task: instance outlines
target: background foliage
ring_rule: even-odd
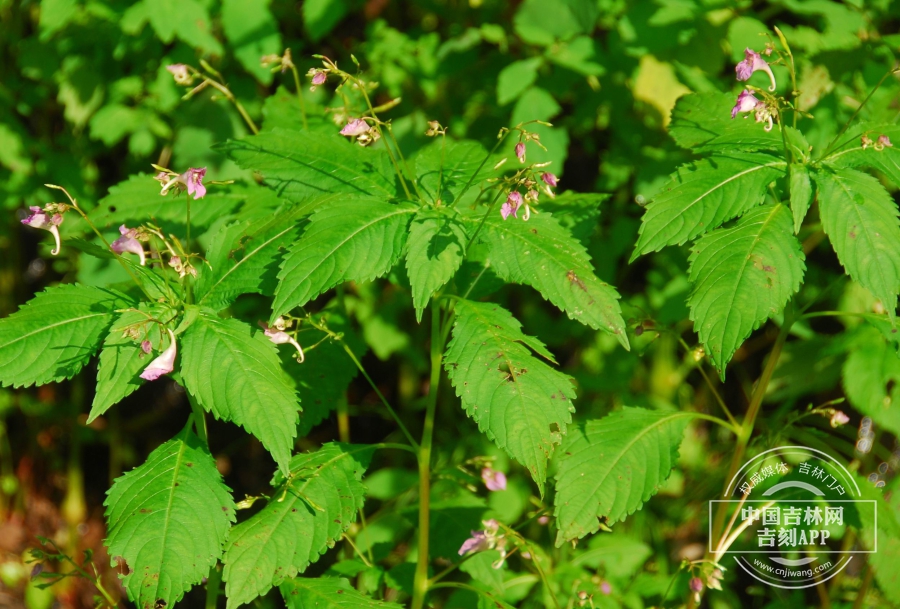
[[[167,595],[190,607],[205,603],[204,576],[236,606],[398,606],[410,602],[417,556],[416,460],[401,451],[372,451],[361,445],[403,439],[381,401],[393,404],[418,438],[429,396],[430,285],[397,247],[378,250],[373,243],[402,243],[410,215],[408,252],[422,252],[441,218],[376,198],[397,191],[390,162],[350,145],[335,159],[323,135],[339,128],[316,110],[344,103],[330,86],[302,91],[309,117],[303,125],[291,75],[260,67],[260,56],[290,48],[301,75],[325,54],[350,72],[353,53],[375,88],[375,105],[401,100],[386,113],[407,159],[413,159],[424,196],[467,204],[465,183],[501,128],[532,120],[546,151],[530,145],[528,162],[550,161],[564,192],[525,224],[489,217],[482,228],[491,246],[477,244],[464,263],[450,250],[437,273],[472,300],[456,308],[437,411],[430,526],[432,567],[451,568],[463,541],[489,517],[518,528],[523,545],[497,570],[497,550],[476,554],[443,580],[475,587],[435,589],[434,606],[577,606],[584,590],[598,607],[679,606],[691,598],[682,561],[702,558],[706,545],[707,501],[722,491],[736,436],[693,414],[720,414],[717,395],[738,415],[747,411],[773,345],[782,350],[762,401],[750,452],[792,442],[838,453],[897,512],[899,346],[891,324],[900,276],[896,219],[897,151],[861,157],[858,139],[872,124],[900,145],[898,79],[890,75],[862,109],[830,166],[807,169],[809,146],[821,154],[897,59],[900,10],[896,2],[649,0],[400,1],[312,0],[298,3],[258,0],[0,2],[0,189],[6,221],[0,225],[0,313],[5,318],[38,295],[21,313],[35,328],[80,314],[98,316],[84,344],[33,352],[33,361],[7,348],[22,331],[0,328],[0,494],[0,605],[92,607],[97,590],[87,577],[68,578],[41,590],[27,552],[48,536],[116,601],[149,606]],[[127,295],[104,287],[129,278],[113,261],[85,255],[94,246],[86,226],[67,218],[63,255],[51,258],[46,236],[21,226],[22,209],[57,199],[43,184],[63,184],[106,232],[150,218],[166,232],[184,234],[184,210],[159,197],[150,163],[180,168],[205,166],[212,180],[236,180],[193,205],[192,230],[214,267],[230,264],[236,242],[245,254],[226,282],[202,269],[196,284],[204,307],[182,337],[180,379],[126,384],[145,363],[119,355],[121,332],[106,333]],[[900,597],[896,568],[900,534],[886,525],[879,555],[806,593],[765,588],[733,571],[702,602],[712,607],[889,606]],[[780,138],[728,117],[737,91],[733,68],[748,46],[759,50],[777,25],[794,49],[801,118],[785,159]],[[109,559],[130,554],[133,535],[159,536],[153,520],[106,528],[123,500],[153,512],[157,501],[139,483],[160,475],[180,482],[169,503],[193,517],[191,532],[169,532],[173,542],[140,549],[167,563],[194,553],[181,581],[149,578]],[[490,397],[491,411],[478,413],[466,383],[484,385],[482,345],[566,397],[554,407],[508,412],[515,396]],[[643,452],[624,456],[601,474],[620,481],[617,468],[646,468],[645,476],[602,486],[594,498],[602,513],[566,513],[540,483],[549,479],[574,501],[585,498],[578,467],[633,437]],[[302,368],[248,328],[304,304],[326,323],[303,335],[311,349]],[[222,95],[204,92],[187,100],[165,66],[202,60],[218,70],[262,132],[256,137]],[[304,240],[359,220],[362,208],[382,219],[364,242],[327,255]],[[863,251],[846,239],[847,183],[869,203],[856,221],[885,227]],[[713,195],[725,206],[700,207],[687,225],[671,222],[685,197],[702,199],[718,172],[741,172],[759,169]],[[615,315],[571,321],[607,287],[618,289],[626,328],[610,334]],[[505,492],[485,492],[474,459],[485,455],[510,477]],[[250,506],[231,503],[284,488],[317,467],[300,496]],[[556,242],[555,272],[540,273],[523,258],[521,248]],[[208,410],[209,446],[185,425],[191,398]],[[264,381],[244,377],[234,352],[252,352],[271,371]],[[422,135],[433,119],[449,128],[440,188],[440,145]],[[753,299],[768,265],[788,272],[765,299]],[[312,190],[324,193],[314,208],[278,208]],[[277,165],[282,152],[307,159],[306,175]],[[458,242],[480,218],[463,214],[447,239]],[[269,541],[258,555],[242,550],[241,539],[262,535]],[[791,296],[807,315],[785,325],[783,308]],[[348,167],[372,163],[359,180],[344,181],[338,161]],[[735,272],[760,244],[766,248],[758,268]],[[824,409],[837,406],[851,422],[834,429]],[[698,114],[726,134],[717,139],[691,122]],[[697,181],[672,192],[670,180],[689,173]],[[270,262],[293,242],[279,276]],[[271,413],[264,406],[297,402],[304,408]],[[494,261],[489,274],[474,283],[486,256]],[[99,363],[82,347],[102,341]],[[337,260],[345,274],[338,277],[321,260]],[[790,81],[785,66],[773,67],[780,84]],[[223,547],[226,569],[210,571]],[[544,435],[523,437],[523,420]],[[551,457],[560,450],[578,457],[559,463]],[[260,187],[253,173],[261,170],[271,191]],[[495,154],[512,156],[511,139]],[[357,372],[356,358],[378,389]]]

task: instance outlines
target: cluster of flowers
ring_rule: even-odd
[[[892,143],[887,135],[881,134],[874,143],[866,133],[861,136],[861,145],[864,150],[870,147],[877,151],[880,151],[887,147],[893,147]]]
[[[738,96],[731,115],[733,120],[740,113],[754,113],[756,122],[766,123],[765,130],[770,132],[773,126],[774,109],[765,101],[758,99],[749,89],[744,89]],[[775,91],[776,83],[774,75],[769,65],[759,53],[747,48],[745,52],[745,59],[736,65],[736,79],[743,82],[748,80],[756,71],[763,71],[767,73],[771,82],[769,91]],[[772,53],[771,47],[767,47],[765,51],[767,55]]]

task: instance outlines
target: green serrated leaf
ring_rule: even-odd
[[[498,103],[502,106],[507,104],[516,99],[536,81],[539,69],[544,61],[543,57],[533,57],[527,59],[516,61],[504,67],[498,74],[496,91]]]
[[[553,362],[552,356],[540,341],[522,333],[520,324],[509,312],[497,305],[460,300],[455,305],[456,318],[453,329],[453,338],[447,348],[445,366],[449,377],[468,414],[488,437],[527,468],[543,493],[547,461],[564,435],[574,409],[572,402],[576,394],[570,379],[533,355],[532,351]]]
[[[140,346],[140,341],[124,335],[124,331],[130,327],[147,321],[147,314],[159,318],[162,307],[145,311],[124,311],[112,324],[104,342],[99,358],[96,390],[87,422],[91,422],[97,417],[103,414],[111,407],[138,389],[143,383],[139,375],[152,359],[143,352]],[[151,330],[146,338],[152,342],[156,341],[159,330],[155,332]],[[150,325],[158,329],[155,323]]]
[[[273,316],[281,315],[298,306],[302,306],[323,292],[347,281],[368,281],[385,274],[393,267],[402,252],[408,232],[407,228],[418,207],[408,203],[391,204],[375,199],[347,199],[319,209],[312,216],[302,239],[295,244],[286,255],[278,276],[279,284],[276,289]]]
[[[731,112],[736,100],[736,94],[731,93],[709,92],[685,95],[679,98],[672,112],[672,119],[668,127],[669,134],[679,146],[701,152],[716,152],[729,153],[737,151],[772,150],[780,150],[784,147],[779,126],[766,133],[763,124],[755,122],[751,116],[740,115],[732,120]]]
[[[290,380],[281,366],[276,347],[260,331],[253,336],[251,327],[235,319],[219,319],[212,311],[204,310],[184,334],[181,347],[181,371],[187,390],[198,399],[199,403],[218,418],[236,423],[258,438],[271,454],[282,472],[287,470],[296,430],[300,405]]]
[[[189,424],[181,433],[152,452],[145,463],[117,479],[109,491],[105,504],[109,532],[106,542],[110,556],[123,558],[128,567],[123,583],[131,599],[140,609],[157,609],[163,606],[171,607],[183,597],[184,593],[206,576],[219,559],[231,525],[235,519],[234,505],[229,489],[225,486],[209,451],[191,431]]]
[[[101,338],[116,317],[116,310],[134,305],[125,295],[114,290],[70,284],[50,288],[38,294],[15,313],[0,321],[0,384],[14,387],[46,384],[70,378],[76,374],[100,346]]]
[[[794,223],[794,230],[795,234],[799,233],[803,221],[807,213],[812,200],[813,194],[809,171],[807,165],[797,164],[790,164],[790,202]]]
[[[572,191],[567,191],[552,199],[541,201],[541,211],[551,212],[555,220],[565,229],[586,246],[594,230],[598,225],[600,214],[600,205],[609,199],[610,195],[605,193],[579,193]]]
[[[780,313],[787,302],[799,288],[805,271],[804,258],[800,245],[793,233],[790,212],[781,204],[758,207],[745,214],[734,227],[719,229],[699,239],[692,248],[689,273],[692,290],[688,302],[696,330],[710,358],[724,379],[725,367],[744,339],[765,320]]]
[[[283,48],[277,22],[269,9],[269,0],[223,0],[221,7],[221,21],[224,33],[228,40],[232,51],[244,68],[264,84],[271,84],[273,77],[271,69],[261,66],[260,58],[265,55],[282,53]]]
[[[421,149],[413,158],[419,187],[428,201],[437,203],[439,200],[444,205],[461,203],[458,199],[465,187],[469,184],[469,190],[465,198],[466,202],[476,197],[479,191],[478,186],[485,180],[497,174],[494,166],[501,157],[486,159],[489,153],[480,143],[467,140],[458,141],[438,137],[429,145]]]
[[[335,124],[320,106],[311,104],[308,100],[303,101],[307,113],[305,124],[300,109],[300,103],[295,92],[289,90],[281,85],[274,94],[266,98],[262,106],[263,122],[260,130],[269,131],[279,128],[291,131],[299,131],[307,128],[311,131],[333,135]]]
[[[301,219],[314,211],[317,207],[330,204],[341,194],[312,198],[305,202],[287,209],[277,209],[273,217],[245,221],[223,226],[210,239],[211,245],[207,253],[207,261],[211,267],[202,267],[196,290],[200,304],[217,310],[225,307],[241,294],[258,293],[270,296],[274,294],[277,281],[277,270],[283,254],[287,247],[298,239],[302,228]]]
[[[900,224],[897,217],[897,206],[882,185],[874,177],[850,168],[833,169],[826,166],[812,174],[818,189],[819,209],[823,230],[827,234],[840,261],[850,276],[882,302],[893,323],[897,304],[897,295],[900,288]]]
[[[894,124],[874,123],[860,123],[843,136],[843,143],[837,146],[833,152],[826,160],[833,165],[843,167],[865,167],[876,170],[888,177],[895,187],[900,188],[900,148],[888,147],[878,150],[872,144],[863,149],[861,139],[864,134],[875,143],[880,135],[885,135],[894,141],[900,141],[900,126]]]
[[[484,222],[483,239],[489,244],[491,268],[498,276],[508,281],[530,285],[540,292],[542,296],[567,314],[571,319],[611,334],[628,350],[629,345],[618,301],[619,295],[613,287],[599,280],[594,273],[589,257],[583,246],[561,227],[550,214],[533,214],[528,223],[514,219],[505,222],[498,213],[488,216]],[[483,217],[481,213],[464,217],[473,233]]]
[[[662,190],[647,207],[643,217],[638,239],[631,261],[641,255],[660,250],[665,246],[682,244],[757,206],[763,201],[768,184],[783,174],[786,162],[767,154],[737,154],[716,156],[680,167]]]
[[[417,322],[421,322],[423,312],[433,294],[452,278],[462,263],[467,239],[465,226],[460,220],[457,214],[444,208],[422,208],[416,215],[410,225],[406,258],[406,265],[411,286]]]
[[[288,479],[276,475],[276,490],[268,504],[249,519],[233,528],[225,554],[224,578],[229,609],[248,602],[301,573],[335,543],[356,520],[358,511],[363,507],[365,489],[361,480],[374,451],[372,447],[330,443],[315,452],[297,455],[291,460]]]
[[[319,133],[283,130],[279,128],[240,140],[230,140],[214,147],[233,160],[242,168],[259,172],[264,177],[264,184],[273,189],[279,196],[297,203],[311,196],[332,193],[344,193],[362,196],[378,196],[389,198],[398,195],[389,158],[384,150],[365,149],[338,136],[336,126],[334,135],[329,137]]]
[[[558,521],[557,547],[571,540],[579,539],[599,530],[600,518],[611,524],[621,520],[641,507],[667,478],[674,465],[686,426],[695,413],[672,411],[653,411],[639,408],[625,407],[623,409],[599,420],[588,421],[583,427],[573,428],[560,451],[559,468],[556,478],[555,516]]]
[[[849,401],[857,411],[872,418],[875,424],[900,436],[900,409],[897,405],[900,400],[900,364],[896,347],[887,342],[882,334],[875,328],[864,327],[851,343],[851,349],[844,364],[842,376],[844,389]]]
[[[279,587],[288,609],[402,609],[399,604],[375,600],[355,590],[346,579],[340,578],[323,577],[314,579],[310,578],[297,578],[287,581]]]

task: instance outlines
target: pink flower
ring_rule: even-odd
[[[298,352],[297,361],[302,364],[305,360],[305,356],[302,348],[297,341],[286,332],[276,327],[270,327],[267,323],[260,321],[259,324],[264,331],[264,335],[273,343],[277,345],[286,344],[290,344],[294,346]]]
[[[170,346],[149,364],[141,374],[140,377],[146,380],[152,381],[158,379],[160,376],[171,373],[174,369],[174,363],[177,352],[175,337],[173,332],[167,328],[166,330],[170,339]]]
[[[525,163],[526,154],[526,150],[524,142],[518,142],[515,147],[515,153],[521,163]]]
[[[341,135],[357,137],[368,132],[371,128],[365,120],[360,118],[361,119],[350,119],[348,123],[341,129],[340,133]]]
[[[760,102],[749,90],[744,90],[738,95],[736,103],[732,110],[731,117],[732,119],[736,118],[738,113],[746,113],[753,112],[757,107]]]
[[[506,490],[507,484],[506,476],[503,472],[495,470],[490,467],[484,467],[481,472],[481,477],[484,482],[487,489],[491,491],[502,491]]]
[[[517,191],[510,192],[506,201],[501,208],[501,215],[505,221],[510,215],[512,215],[517,218],[517,212],[523,201],[522,195]]]
[[[554,187],[558,186],[558,178],[552,173],[546,172],[541,175],[541,178],[547,186]]]
[[[603,594],[607,596],[611,594],[612,590],[611,585],[609,582],[604,580],[601,584],[600,589]]]
[[[704,585],[702,580],[698,577],[693,577],[690,581],[690,588],[693,592],[698,593],[704,589]]]
[[[138,255],[142,266],[145,266],[145,252],[143,246],[137,239],[138,229],[129,229],[124,224],[119,227],[121,236],[110,245],[111,249],[118,254],[122,254],[126,252],[132,253]]]
[[[147,340],[143,340],[141,344],[141,348],[142,350],[145,354],[149,354],[150,353],[152,349],[152,345],[151,341]]]
[[[58,226],[62,223],[64,218],[60,213],[56,213],[51,216],[46,213],[44,209],[38,206],[30,206],[31,214],[22,220],[22,224],[47,231],[54,235],[55,243],[55,247],[50,253],[55,256],[59,254],[61,248],[61,244]]]
[[[506,556],[502,548],[503,544],[502,536],[498,536],[499,524],[496,520],[492,519],[482,522],[485,528],[481,531],[471,531],[472,536],[464,541],[458,553],[461,556],[471,552],[478,552],[493,549],[500,547],[502,556]]]
[[[746,47],[745,52],[745,59],[736,65],[736,77],[738,81],[746,81],[757,71],[761,70],[766,72],[770,78],[771,84],[768,91],[775,91],[776,85],[774,76],[768,63],[762,59],[761,55]]]
[[[464,555],[471,552],[478,552],[490,549],[490,543],[487,538],[486,534],[482,531],[471,531],[472,537],[465,540],[458,552],[460,556]]]
[[[877,150],[882,150],[886,147],[892,147],[892,144],[888,136],[883,134],[878,137],[876,144],[873,146]]]
[[[312,85],[319,86],[325,83],[327,79],[327,74],[321,70],[317,70],[312,79]]]
[[[191,168],[184,174],[186,178],[188,194],[193,195],[195,200],[202,198],[206,195],[206,188],[202,182],[206,173],[206,167],[197,169]]]
[[[176,83],[180,85],[190,85],[193,81],[193,76],[191,75],[187,65],[183,64],[172,64],[165,67],[173,76]]]
[[[849,416],[843,412],[839,410],[835,410],[830,419],[830,424],[834,429],[849,422],[850,420]]]

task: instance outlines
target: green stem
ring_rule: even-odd
[[[218,597],[220,592],[222,577],[222,572],[219,567],[218,562],[212,567],[207,579],[207,594],[204,609],[216,609]]]
[[[413,587],[412,609],[422,609],[429,586],[428,576],[429,554],[430,506],[430,467],[435,415],[438,396],[443,352],[440,327],[440,308],[436,301],[432,301],[431,314],[432,319],[431,330],[431,372],[428,398],[419,455],[419,485],[418,556]]]
[[[793,303],[789,302],[785,310],[784,320],[778,335],[770,353],[762,374],[752,395],[748,410],[738,434],[737,442],[726,479],[726,484],[730,483],[741,463],[754,428],[755,422],[771,379],[794,320],[793,311]],[[713,538],[717,537],[724,523],[725,512],[721,506],[717,512],[713,529]]]
[[[234,95],[227,86],[210,79],[207,79],[210,85],[214,87],[224,95],[228,101],[234,105],[254,135],[259,134],[259,129],[240,102]]]
[[[703,368],[699,361],[696,367],[703,377],[709,389],[726,415],[730,424],[736,429],[740,427],[730,410],[717,390],[716,390],[712,380]],[[682,347],[690,354],[692,350],[682,338],[673,332],[672,334],[676,336]]]
[[[295,84],[297,95],[299,102],[301,114],[304,130],[308,130],[308,124],[305,106],[305,100],[302,93],[302,88],[298,72],[295,65],[291,61],[291,68]]]
[[[377,115],[365,88],[365,83],[354,77],[350,77],[355,83],[362,94],[367,105],[369,113],[376,122],[376,127],[383,138],[384,133],[380,126],[381,122]],[[414,200],[409,189],[403,172],[400,167],[390,146],[385,139],[385,147],[396,172],[401,182],[401,184],[408,199]],[[393,140],[393,135],[390,129],[388,130]]]
[[[831,142],[822,155],[822,160],[826,159],[841,136],[846,132],[850,125],[867,103],[888,77],[896,73],[898,70],[892,69],[885,73],[876,85],[854,112]]]
[[[366,371],[356,356],[344,341],[340,341],[345,351],[378,396],[413,448],[418,451],[419,446],[400,418],[380,391],[377,386]]]
[[[418,186],[418,181],[415,175],[410,168],[400,146],[398,141],[393,133],[392,126],[390,123],[386,123],[387,131],[397,151],[397,155],[402,163],[410,182],[411,182],[419,200],[424,202],[424,198]]]

